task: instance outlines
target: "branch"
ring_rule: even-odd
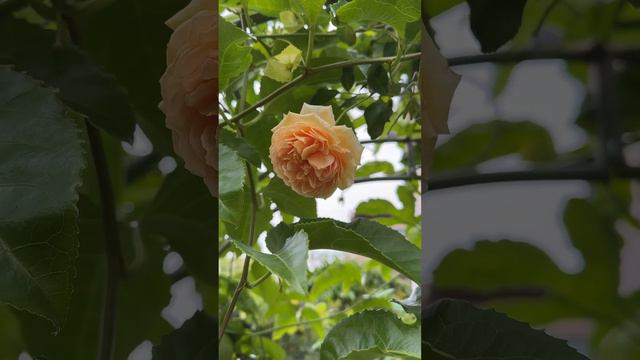
[[[395,176],[390,176],[370,177],[356,178],[353,183],[359,183],[379,181],[396,181],[403,180],[401,181],[419,180],[422,178],[421,177],[417,175],[399,175]]]
[[[468,172],[463,173],[434,176],[428,183],[428,190],[431,191],[464,186],[499,182],[530,181],[573,180],[598,181],[606,181],[616,177],[623,178],[640,178],[640,168],[625,167],[609,170],[597,167],[593,167],[574,169],[559,169],[524,171],[518,171],[495,173],[481,174]]]
[[[608,56],[615,59],[620,59],[632,61],[640,61],[640,48],[614,49],[607,49],[600,46],[596,46],[585,49],[561,50],[528,50],[476,55],[449,58],[448,62],[450,66],[468,65],[482,63],[513,63],[530,60],[558,59],[569,60],[595,61]]]
[[[307,78],[312,75],[326,71],[352,66],[364,64],[386,63],[396,60],[396,56],[392,56],[388,57],[358,59],[348,60],[331,64],[323,65],[316,67],[308,67],[305,72],[299,75],[290,81],[266,96],[262,99],[254,104],[241,111],[230,119],[231,122],[237,123],[245,116],[268,103],[286,91],[294,87]],[[405,55],[400,59],[403,61],[418,59],[421,53],[413,53]]]

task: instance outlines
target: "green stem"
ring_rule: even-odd
[[[301,74],[263,98],[261,100],[241,111],[230,119],[231,122],[237,123],[245,116],[268,103],[286,91],[294,87],[307,78],[312,75],[323,72],[356,65],[382,63],[388,63],[395,60],[397,56],[392,56],[388,57],[373,58],[359,59],[353,59],[320,66],[307,68],[305,72]],[[408,61],[417,59],[421,56],[419,52],[417,53],[411,53],[401,57],[401,61]]]
[[[306,55],[304,60],[305,62],[305,66],[310,67],[310,61],[313,50],[315,35],[315,26],[313,25],[309,25],[307,49]]]
[[[246,288],[250,289],[254,288],[258,286],[267,279],[271,276],[271,272],[267,272],[258,279],[253,283],[247,283]]]
[[[308,33],[301,32],[303,33],[298,33],[276,34],[266,34],[254,35],[256,38],[261,39],[273,39],[284,38],[288,38],[309,37]],[[316,33],[315,36],[318,37],[333,37],[338,35],[335,33]]]
[[[248,288],[248,275],[250,263],[250,257],[245,255],[245,258],[242,272],[240,280],[231,298],[229,306],[226,311],[219,329],[219,343],[221,342],[240,295],[245,288]],[[250,189],[252,203],[251,208],[251,217],[249,241],[249,246],[253,246],[255,238],[256,225],[258,204],[255,184],[252,171],[250,165],[246,164],[247,176]]]
[[[113,356],[115,341],[118,288],[118,283],[124,272],[116,213],[114,195],[110,177],[108,165],[100,132],[86,120],[86,128],[96,173],[102,210],[102,223],[104,234],[106,262],[106,286],[101,321],[102,325],[98,358],[100,360],[111,360]]]
[[[554,0],[545,10],[533,33],[533,37],[537,37],[541,29],[551,13],[555,7],[557,7],[561,1],[562,0]]]

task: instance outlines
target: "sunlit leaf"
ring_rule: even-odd
[[[267,64],[264,71],[265,76],[280,82],[287,82],[291,80],[294,72],[302,61],[302,52],[297,47],[290,45],[281,52],[268,60]]]
[[[320,351],[320,359],[325,360],[350,359],[371,359],[381,356],[400,356],[407,359],[421,359],[421,332],[420,321],[410,325],[405,324],[390,312],[377,310],[379,311],[366,311],[346,318],[336,325],[327,335],[322,344]]]
[[[328,219],[317,219],[297,223],[293,225],[289,225],[282,223],[269,232],[267,239],[267,245],[272,252],[278,250],[284,245],[283,234],[291,235],[297,230],[303,230],[309,235],[309,249],[331,249],[349,252],[374,259],[402,273],[419,284],[421,280],[421,256],[419,248],[408,241],[398,232],[376,222],[360,219],[350,223],[346,223]]]
[[[345,22],[377,21],[385,23],[395,28],[401,38],[404,38],[406,24],[420,19],[420,0],[380,0],[376,1],[364,0],[354,0],[343,6],[338,9],[337,14],[339,20]]]
[[[308,252],[309,248],[309,239],[307,235],[304,231],[299,231],[286,239],[282,239],[283,245],[279,250],[270,254],[262,253],[255,250],[244,243],[238,241],[234,241],[234,245],[261,264],[270,271],[284,280],[296,291],[305,294],[307,293],[307,277],[306,273]]]

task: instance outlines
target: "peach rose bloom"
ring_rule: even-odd
[[[203,178],[212,195],[217,196],[218,192],[217,111],[218,103],[217,97],[218,89],[218,20],[217,7],[213,0],[194,0],[191,4],[167,21],[168,25],[175,30],[169,41],[167,48],[167,69],[160,81],[163,100],[160,107],[166,117],[166,126],[172,130],[173,143],[175,152],[184,159],[186,168],[194,174]]]
[[[353,184],[356,168],[359,164],[363,148],[350,128],[342,125],[336,126],[331,106],[317,106],[304,104],[300,114],[289,112],[278,125],[273,128],[270,149],[270,157],[275,173],[290,187],[299,194],[306,197],[327,198],[333,194],[337,188],[344,189]]]

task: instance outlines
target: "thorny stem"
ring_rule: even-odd
[[[289,82],[285,84],[254,104],[241,111],[230,119],[231,122],[237,123],[245,116],[268,103],[286,91],[294,87],[307,78],[312,75],[323,72],[338,69],[345,67],[365,64],[386,63],[390,63],[397,59],[396,55],[388,57],[358,59],[348,60],[315,67],[308,67],[305,72],[299,75]],[[405,55],[399,60],[406,61],[413,60],[419,58],[420,54],[419,52]]]

